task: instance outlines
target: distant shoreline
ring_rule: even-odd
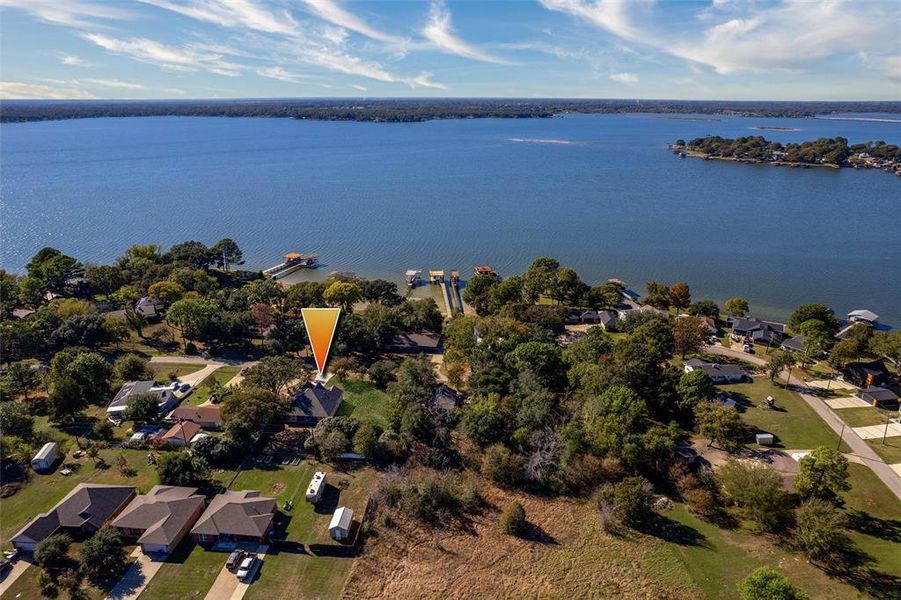
[[[770,118],[825,118],[819,115],[862,113],[898,114],[901,123],[901,102],[774,102],[600,99],[592,100],[569,99],[376,99],[307,99],[271,100],[97,101],[5,100],[0,107],[0,123],[7,123],[86,118],[176,116],[287,118],[306,120],[402,123],[449,119],[506,118],[547,118],[569,114],[643,114],[666,115],[657,118],[677,120],[717,120],[715,116]],[[679,115],[713,115],[708,118]]]

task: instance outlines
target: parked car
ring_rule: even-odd
[[[12,566],[13,561],[10,559],[5,559],[1,561],[0,562],[0,573],[2,573],[11,568]]]
[[[745,353],[753,354],[754,352],[753,348],[751,344],[744,344],[743,349]]]
[[[257,560],[256,555],[250,555],[241,562],[239,569],[237,573],[237,577],[241,582],[247,581],[252,577],[255,570],[255,564]]]
[[[238,550],[234,550],[229,556],[227,561],[226,566],[228,570],[233,571],[238,567],[245,555],[244,551]]]

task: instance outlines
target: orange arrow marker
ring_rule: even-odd
[[[324,375],[326,363],[336,328],[337,323],[340,313],[340,308],[302,308],[302,315],[320,376]]]

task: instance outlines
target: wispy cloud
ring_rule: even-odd
[[[91,66],[91,63],[77,56],[73,55],[68,55],[64,54],[60,56],[60,60],[61,64],[68,66],[87,67]]]
[[[263,77],[294,83],[301,83],[304,78],[302,75],[291,72],[281,67],[275,66],[258,69],[255,73]]]
[[[443,2],[437,1],[431,4],[429,21],[422,31],[422,35],[437,49],[445,53],[459,56],[478,61],[499,64],[512,64],[511,62],[484,52],[459,37],[454,33],[451,21],[451,14]]]
[[[184,15],[195,19],[212,23],[223,27],[234,28],[242,27],[261,32],[291,35],[298,34],[298,25],[287,9],[274,12],[251,0],[139,0],[139,1]]]
[[[113,53],[127,56],[136,60],[161,67],[168,70],[188,72],[206,71],[226,76],[238,76],[243,68],[241,65],[225,60],[221,54],[199,52],[189,49],[166,45],[147,38],[141,38],[121,39],[95,33],[85,33],[81,37]]]
[[[355,84],[351,86],[351,87],[359,91],[366,92],[368,91],[368,88],[364,86]]]
[[[0,82],[0,98],[7,99],[93,99],[97,97],[89,92],[80,88],[72,86],[54,86],[21,82]]]
[[[611,80],[623,83],[631,84],[638,83],[640,79],[638,75],[634,73],[624,72],[617,72],[619,73],[614,73],[609,76]]]
[[[83,78],[78,81],[88,84],[112,88],[135,90],[144,89],[142,84],[118,80],[87,78]]]
[[[16,9],[24,11],[41,21],[83,29],[103,27],[102,21],[128,19],[134,17],[134,13],[115,4],[107,2],[96,2],[84,0],[0,0],[0,7]]]
[[[371,26],[333,0],[304,0],[309,12],[329,22],[375,40],[388,43],[404,43],[404,38],[384,32]]]

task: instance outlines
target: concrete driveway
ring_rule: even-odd
[[[23,555],[15,562],[14,562],[10,570],[5,573],[0,581],[0,597],[2,597],[10,586],[31,566],[30,558],[26,559]]]
[[[166,556],[151,557],[143,553],[138,546],[131,555],[136,559],[113,589],[109,593],[106,600],[136,600],[165,561]]]
[[[225,559],[229,555],[223,554],[223,567],[212,586],[205,597],[206,600],[241,600],[252,582],[247,583],[243,583],[238,580],[236,574],[228,570],[224,563]],[[265,554],[268,550],[268,545],[260,545],[255,551],[259,560],[263,561]]]

